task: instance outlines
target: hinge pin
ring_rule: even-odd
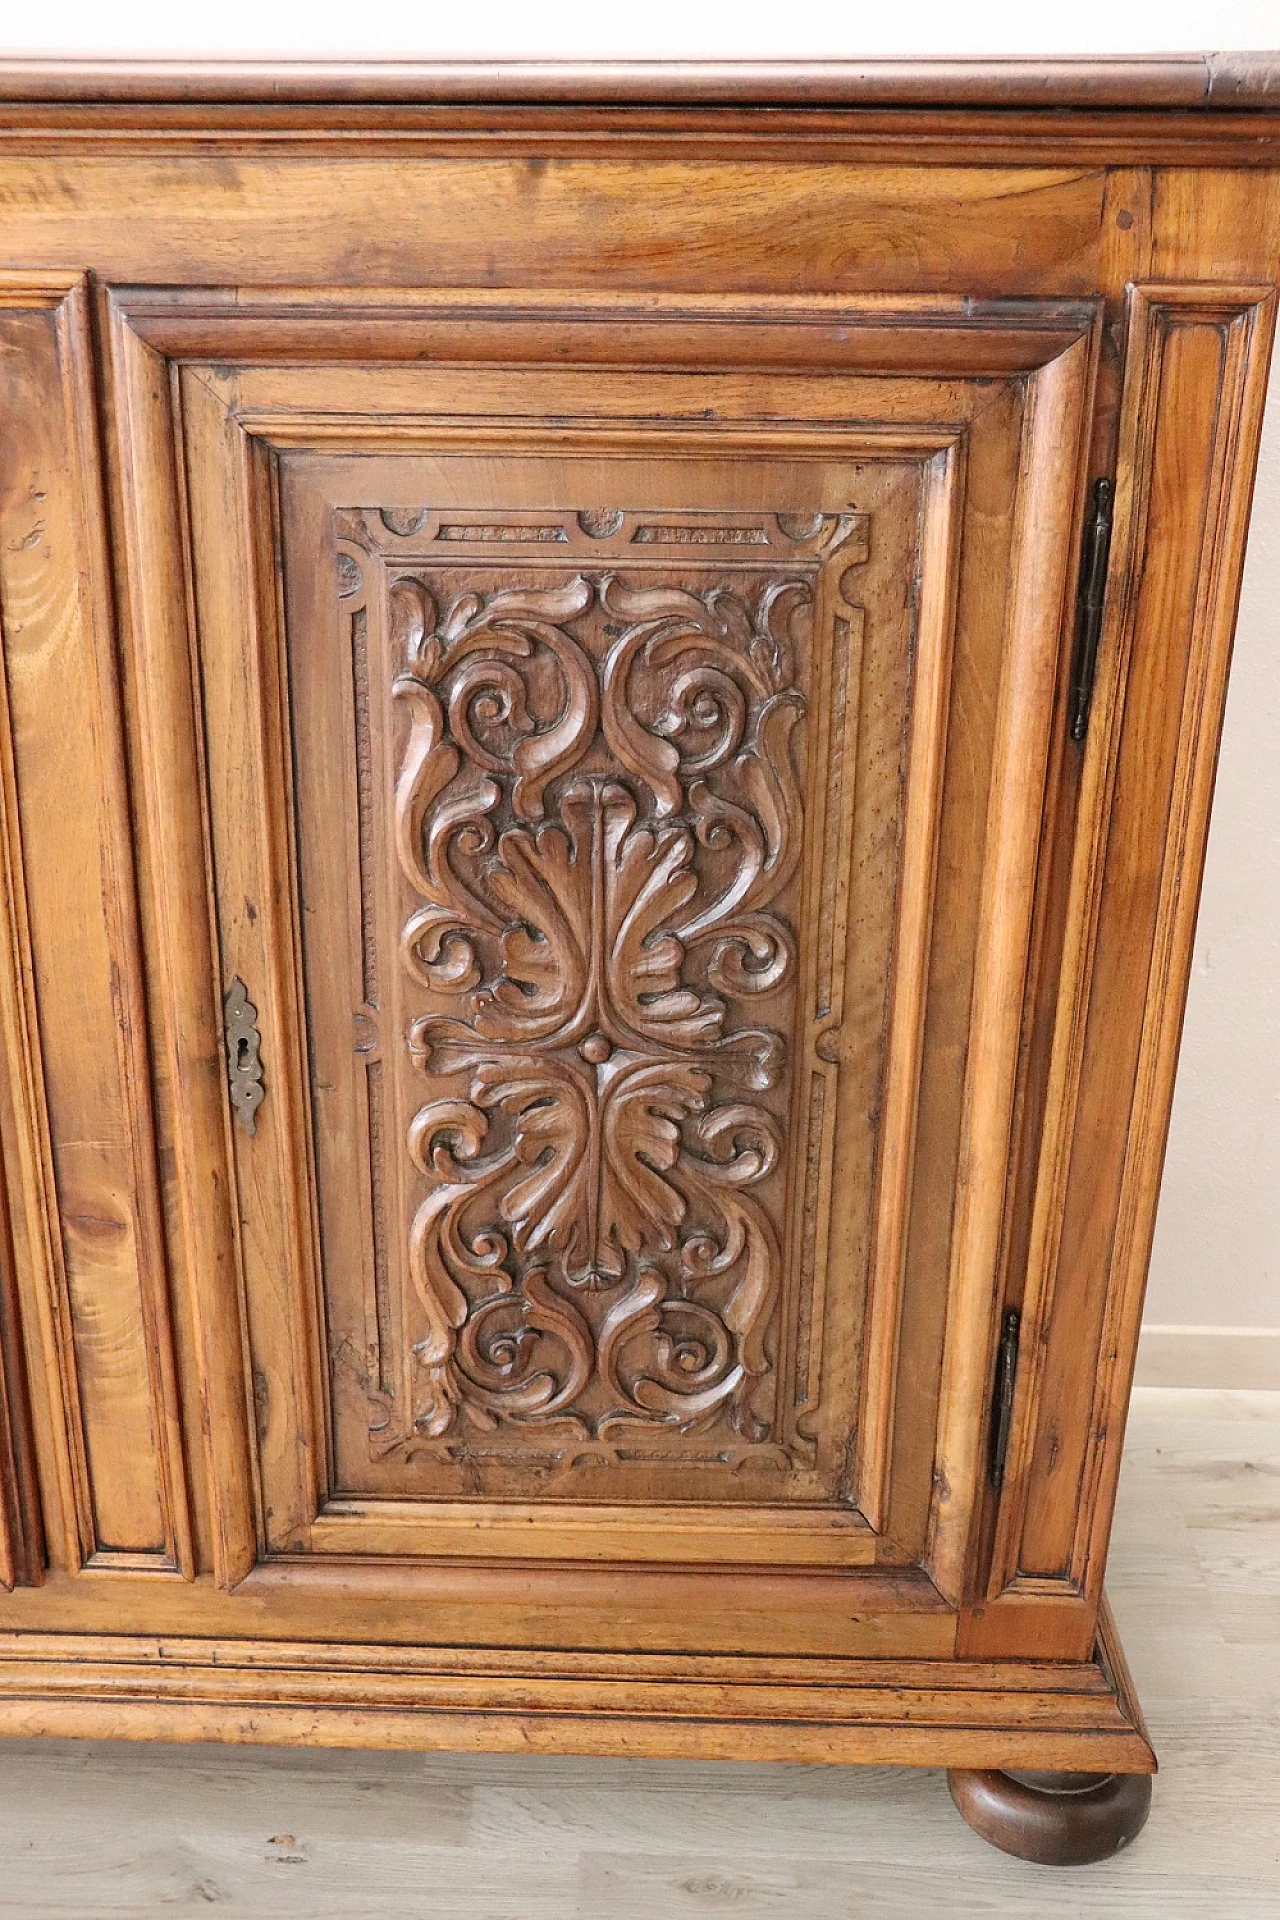
[[[1105,598],[1112,525],[1114,488],[1110,479],[1098,479],[1093,489],[1093,511],[1084,531],[1076,615],[1076,630],[1070,704],[1070,738],[1077,743],[1085,739],[1093,690]]]
[[[1020,1337],[1020,1312],[1010,1308],[1005,1314],[997,1357],[992,1406],[990,1471],[990,1483],[995,1490],[1002,1488],[1011,1427]]]

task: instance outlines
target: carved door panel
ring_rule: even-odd
[[[334,1555],[373,1591],[380,1566],[539,1563],[569,1608],[591,1562],[669,1571],[678,1583],[642,1635],[656,1644],[742,1645],[743,1570],[773,1568],[768,1645],[949,1649],[982,1474],[985,1401],[1051,712],[1070,640],[1067,585],[1080,514],[1095,335],[1092,307],[995,307],[978,318],[947,300],[841,316],[780,301],[608,315],[439,311],[351,317],[139,295],[113,309],[120,440],[135,464],[133,541],[189,577],[196,678],[189,699],[231,1088],[216,1141],[206,1112],[178,1115],[180,1178],[225,1154],[242,1325],[210,1279],[201,1315],[207,1405],[242,1420],[241,1343],[253,1370],[253,1443],[208,1486],[224,1585],[264,1560],[319,1579]],[[189,644],[158,601],[138,619],[155,689]]]
[[[373,505],[352,505],[353,463],[286,465],[282,486],[285,531],[312,560],[286,575],[298,819],[320,1247],[327,1294],[336,1479],[348,1495],[619,1504],[618,1529],[654,1526],[643,1508],[771,1508],[770,1524],[797,1541],[817,1505],[827,1553],[866,1550],[856,1519],[854,1422],[874,1183],[873,1111],[883,1076],[910,710],[912,617],[903,589],[928,478],[919,464],[828,462],[796,504],[795,479],[762,463],[732,487],[710,462],[597,463],[581,507],[565,510],[570,464],[514,456],[502,464],[506,505],[487,499],[475,460],[382,462]],[[774,494],[780,513],[745,504]]]

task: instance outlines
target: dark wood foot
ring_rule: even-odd
[[[948,1786],[957,1809],[973,1830],[1000,1850],[1039,1864],[1068,1866],[1094,1863],[1114,1855],[1137,1835],[1147,1820],[1151,1798],[1151,1776],[1134,1775],[949,1769]]]

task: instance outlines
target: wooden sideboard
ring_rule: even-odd
[[[1029,67],[140,69],[0,65],[0,1031],[0,1732],[947,1765],[962,1812],[998,1843],[1043,1860],[1099,1856],[1141,1826],[1155,1762],[1105,1605],[1103,1575],[1181,1021],[1280,270],[1280,58]]]

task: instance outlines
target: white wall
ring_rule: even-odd
[[[1280,358],[1277,354],[1264,431],[1190,993],[1147,1301],[1146,1322],[1162,1327],[1280,1328]],[[1230,1343],[1233,1367],[1261,1367],[1264,1343]],[[1280,1334],[1265,1346],[1271,1370],[1280,1364]]]
[[[1148,54],[1205,49],[1246,50],[1276,46],[1276,0],[1072,0],[1069,5],[1029,7],[1024,0],[912,0],[908,6],[856,6],[825,0],[804,8],[741,4],[741,0],[645,0],[643,5],[604,7],[596,0],[485,0],[484,6],[431,5],[425,0],[378,0],[377,6],[353,7],[349,0],[219,0],[217,7],[176,7],[168,0],[58,0],[57,6],[24,6],[0,4],[0,52],[41,54],[239,57],[515,57],[770,58]]]

